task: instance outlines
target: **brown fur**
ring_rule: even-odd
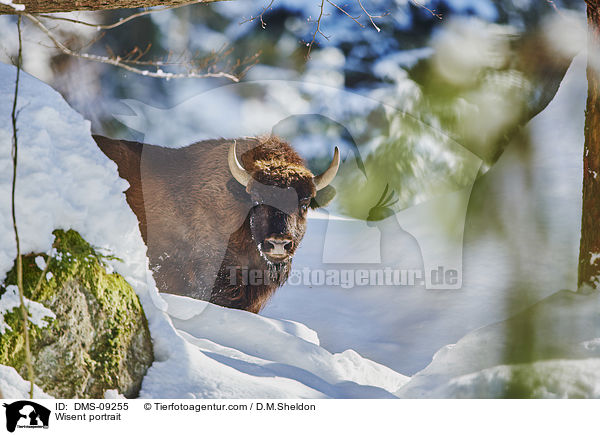
[[[127,201],[138,218],[142,235],[148,247],[148,256],[159,290],[206,300],[225,306],[258,312],[277,288],[286,281],[291,265],[291,258],[283,262],[274,264],[266,260],[257,247],[256,237],[266,237],[271,232],[285,231],[293,240],[294,251],[305,233],[306,211],[300,208],[315,196],[313,174],[305,167],[305,163],[287,143],[274,136],[237,139],[238,159],[253,177],[246,189],[233,178],[228,167],[227,156],[232,140],[211,140],[199,142],[183,148],[173,149],[94,136],[101,150],[118,165],[119,175],[130,183],[130,188],[126,191]],[[279,195],[294,192],[290,209],[285,214],[266,205],[254,207],[252,201],[262,191],[274,195],[272,201],[278,201]],[[267,271],[268,281],[257,285],[243,284],[242,268]],[[230,274],[232,266],[236,276],[236,283],[232,284]],[[273,221],[284,230],[275,229]]]

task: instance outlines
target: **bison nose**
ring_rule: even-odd
[[[280,237],[269,237],[264,240],[263,245],[263,251],[267,254],[275,256],[288,256],[293,247],[293,242],[291,238],[278,236]]]

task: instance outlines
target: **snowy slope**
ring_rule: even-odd
[[[286,286],[279,290],[264,311],[264,315],[298,321],[317,331],[324,347],[337,352],[349,347],[370,358],[406,375],[411,375],[426,367],[437,350],[458,340],[474,329],[508,318],[528,305],[508,306],[514,294],[525,295],[531,305],[563,288],[575,289],[581,217],[581,194],[584,112],[586,94],[585,55],[580,55],[575,60],[552,103],[527,126],[531,139],[531,165],[523,165],[521,142],[510,144],[495,166],[470,188],[400,212],[394,228],[368,228],[364,222],[328,220],[322,213],[308,223],[307,233],[294,259],[294,268],[364,268],[381,266],[360,264],[370,259],[382,266],[410,264],[411,253],[406,248],[404,231],[408,231],[417,239],[424,257],[431,252],[446,264],[462,265],[463,280],[461,289],[432,291],[421,287],[395,287],[363,286],[350,289],[319,287]],[[438,214],[447,215],[452,213],[457,216],[453,240],[448,240],[441,234],[435,234],[439,225]],[[465,197],[470,210],[465,218],[466,206],[460,211],[460,205]],[[485,231],[496,223],[502,228],[501,232]],[[379,249],[390,253],[380,260]],[[458,238],[460,250],[453,248]],[[325,255],[335,251],[337,258]]]
[[[19,99],[19,160],[16,202],[22,252],[49,252],[53,240],[52,229],[75,229],[91,244],[120,258],[123,262],[115,261],[111,264],[136,290],[144,307],[153,341],[156,361],[149,370],[142,386],[141,397],[212,397],[233,398],[266,397],[391,397],[408,379],[349,350],[335,355],[320,347],[316,332],[294,322],[270,320],[253,314],[211,306],[203,302],[167,296],[168,305],[159,295],[150,272],[136,218],[127,205],[123,192],[128,185],[117,176],[116,165],[105,157],[90,136],[90,124],[68,106],[59,94],[37,79],[22,73]],[[0,281],[12,266],[16,252],[10,212],[10,188],[12,169],[10,154],[12,135],[10,117],[16,68],[0,63]],[[11,368],[0,367],[0,386],[6,397],[22,397],[25,390],[19,376]],[[8,301],[0,301],[0,306],[8,306]]]
[[[205,302],[178,296],[165,294],[173,324],[185,339],[189,361],[183,362],[179,376],[185,373],[188,391],[184,397],[191,398],[261,397],[278,398],[322,398],[326,397],[347,398],[356,397],[371,398],[393,398],[392,392],[397,390],[409,379],[385,367],[362,358],[356,352],[349,350],[339,354],[332,354],[319,346],[317,334],[299,323],[268,319],[251,313],[223,308]],[[160,364],[154,364],[145,379],[141,397],[182,397],[179,382],[173,385],[160,379],[166,375]]]
[[[4,399],[10,398],[11,399],[22,399],[29,398],[30,383],[22,379],[15,369],[11,367],[0,365],[0,390],[2,393]],[[38,387],[34,385],[34,392],[33,397],[41,399],[50,398],[52,397],[45,393]]]
[[[441,398],[445,397],[484,398],[502,397],[507,391],[513,378],[525,383],[535,397],[559,398],[578,397],[600,397],[600,376],[598,370],[600,366],[600,293],[596,291],[589,294],[580,294],[564,290],[554,294],[528,309],[508,320],[482,328],[467,335],[454,345],[450,345],[437,352],[432,363],[416,375],[405,385],[400,394],[405,397]],[[534,325],[533,338],[524,349],[514,353],[515,338],[507,339],[513,331],[524,332],[524,325]],[[533,360],[535,364],[526,364]]]

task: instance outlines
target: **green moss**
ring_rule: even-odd
[[[21,314],[18,309],[13,311],[5,315],[4,318],[5,322],[11,329],[0,336],[0,363],[6,365],[17,367],[21,367],[24,363],[25,358],[24,349],[24,340],[22,332],[22,325]],[[30,337],[35,337],[39,336],[39,328],[35,327],[30,328]]]
[[[70,389],[66,386],[56,389],[54,385],[43,385],[62,379],[66,382],[75,382],[79,376],[79,382],[89,384],[91,378],[99,387],[81,386],[90,390],[81,394],[74,392],[77,397],[95,397],[107,388],[117,388],[136,336],[140,334],[144,336],[143,345],[151,347],[146,321],[139,299],[129,284],[119,274],[107,272],[106,260],[116,258],[101,254],[84,240],[76,231],[55,230],[55,248],[51,257],[41,254],[31,254],[23,256],[23,274],[24,294],[28,299],[39,302],[57,314],[57,318],[42,329],[32,325],[30,331],[32,354],[36,355],[46,348],[53,347],[63,349],[57,344],[60,340],[68,341],[64,334],[73,334],[78,348],[75,361],[62,364],[61,372],[44,378],[36,379],[49,393],[54,388],[62,398]],[[22,328],[22,322],[19,309],[5,315],[5,321],[11,329],[0,335],[0,364],[13,366],[21,373],[25,373]],[[81,312],[89,313],[92,332],[84,338],[75,335],[81,332],[72,330],[78,326],[77,317]],[[53,276],[48,280],[37,266],[34,259],[41,255],[49,263],[48,270]],[[16,284],[16,265],[7,275],[5,282],[0,288],[0,295],[6,291],[6,286]],[[79,307],[79,312],[68,311],[71,305]],[[78,300],[72,300],[74,293],[81,295]],[[45,360],[39,364],[53,364]],[[89,373],[81,372],[84,366]]]
[[[25,362],[24,340],[23,331],[23,323],[20,308],[17,308],[4,315],[4,322],[8,327],[4,334],[0,334],[0,364],[11,366],[17,368],[23,367]],[[30,323],[29,326],[29,335],[31,343],[36,343],[42,338],[42,329]],[[4,293],[6,288],[1,288],[0,293]],[[49,323],[53,322],[51,318],[46,318]]]

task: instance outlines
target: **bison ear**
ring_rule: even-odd
[[[324,188],[318,191],[317,192],[315,197],[311,199],[310,206],[311,209],[316,209],[320,207],[324,207],[328,205],[334,198],[336,194],[336,191],[334,187],[329,185]]]

